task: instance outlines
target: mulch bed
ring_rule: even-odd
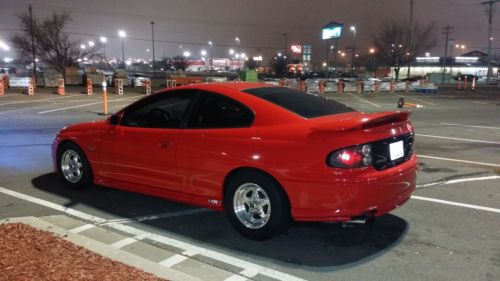
[[[17,281],[35,281],[54,280],[69,281],[73,280],[126,281],[132,280],[157,281],[165,280],[144,271],[104,257],[69,242],[49,232],[39,230],[27,225],[18,223],[0,224],[0,280]]]

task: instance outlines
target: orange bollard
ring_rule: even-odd
[[[151,82],[147,80],[144,80],[142,86],[143,84],[143,89],[145,94],[148,95],[152,94],[151,93]]]
[[[361,81],[357,80],[359,81],[356,81],[356,90],[357,94],[361,94],[362,90],[361,85]]]
[[[285,87],[285,80],[283,79],[282,78],[279,82],[279,86]]]
[[[339,94],[342,94],[344,89],[344,82],[341,80],[340,79],[337,83],[337,89]]]
[[[65,90],[64,79],[58,79],[58,89],[57,91],[58,95],[65,95]]]
[[[374,84],[374,92],[379,92],[380,88],[379,81],[375,81]]]
[[[107,115],[108,113],[107,94],[107,85],[106,80],[103,80],[102,84],[103,92],[103,111],[104,115]]]
[[[467,90],[467,75],[465,75],[464,78],[463,89],[466,90]]]
[[[87,95],[91,96],[93,93],[93,86],[92,79],[88,78],[86,81]]]
[[[459,75],[457,82],[457,88],[455,89],[460,90],[461,90],[461,78]]]
[[[408,93],[410,88],[410,81],[406,80],[408,81],[405,81],[405,92]]]
[[[28,87],[28,95],[31,96],[35,95],[34,80],[34,78],[29,78]]]
[[[115,79],[115,94],[119,95],[123,95],[123,80],[121,79]]]
[[[391,78],[390,85],[390,91],[391,93],[394,92],[395,88],[394,86],[394,82]]]
[[[471,91],[475,91],[476,89],[476,78],[474,75],[471,86]]]
[[[2,79],[3,83],[4,91],[5,93],[5,90],[9,88],[9,76],[7,75],[3,75]]]
[[[3,96],[5,91],[4,88],[4,84],[3,79],[0,79],[0,96]]]
[[[326,81],[322,80],[320,80],[319,83],[319,92],[320,94],[324,94],[325,92],[326,85]]]

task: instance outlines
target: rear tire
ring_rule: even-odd
[[[63,143],[58,150],[57,160],[58,170],[58,174],[65,187],[75,190],[83,189],[90,186],[92,184],[93,178],[91,167],[84,153],[78,145],[69,142],[67,143]]]
[[[224,205],[229,219],[236,230],[246,237],[253,240],[267,240],[287,229],[291,220],[289,201],[282,187],[273,179],[265,174],[253,171],[245,171],[235,175],[229,180],[225,189],[224,200]]]

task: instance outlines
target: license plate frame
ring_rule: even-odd
[[[402,158],[404,155],[404,145],[403,140],[395,142],[389,144],[389,149],[391,162],[392,161]]]

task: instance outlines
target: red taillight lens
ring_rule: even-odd
[[[330,154],[327,159],[327,163],[329,166],[343,168],[356,168],[369,166],[372,164],[371,147],[370,145],[361,145],[359,146],[351,147],[338,150]]]

